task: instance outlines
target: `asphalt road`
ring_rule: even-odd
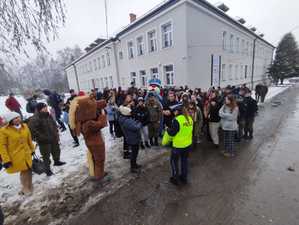
[[[78,215],[65,223],[71,225],[215,225],[295,225],[299,224],[299,107],[299,87],[294,87],[273,99],[274,104],[267,104],[261,108],[255,124],[255,138],[250,142],[243,142],[238,145],[237,157],[232,159],[223,158],[216,149],[211,148],[208,144],[203,144],[190,155],[190,183],[186,186],[176,187],[169,183],[170,169],[167,161],[158,167],[143,172],[134,180],[112,195],[103,199],[85,213]]]

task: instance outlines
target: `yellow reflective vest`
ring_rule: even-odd
[[[179,125],[179,131],[173,138],[173,147],[176,148],[185,148],[191,145],[192,145],[193,129],[193,121],[191,116],[188,116],[188,121],[184,115],[180,115],[175,118],[178,121]]]

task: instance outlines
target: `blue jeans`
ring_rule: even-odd
[[[171,154],[170,161],[172,172],[172,177],[174,178],[178,178],[179,176],[183,179],[187,180],[188,172],[188,157],[191,146],[188,147],[183,149],[179,149],[175,148],[171,150]],[[179,173],[179,168],[178,163],[179,165],[179,159],[181,163],[181,173]]]

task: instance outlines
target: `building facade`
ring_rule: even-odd
[[[111,88],[121,87],[127,88],[133,80],[137,87],[144,88],[148,87],[148,80],[152,78],[159,78],[164,86],[182,86],[187,85],[192,88],[198,87],[205,89],[215,86],[239,85],[245,83],[252,85],[266,79],[266,70],[271,63],[275,47],[244,25],[228,16],[225,12],[203,0],[170,0],[160,5],[139,19],[132,22],[114,37],[95,46],[66,68],[66,72],[70,88],[87,91],[96,88],[102,89],[106,87]]]

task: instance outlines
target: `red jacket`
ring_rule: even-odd
[[[6,101],[6,103],[5,103],[7,108],[12,111],[18,111],[21,107],[21,106],[17,100],[13,97],[9,97]]]

